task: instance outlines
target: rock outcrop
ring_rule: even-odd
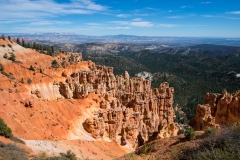
[[[175,114],[172,106],[173,102],[173,96],[174,90],[167,82],[160,84],[159,88],[151,89],[151,81],[140,78],[130,78],[130,77],[127,71],[122,75],[118,76],[113,75],[113,67],[100,66],[93,63],[87,71],[76,71],[66,78],[66,82],[60,84],[60,92],[65,98],[72,99],[87,98],[88,94],[91,93],[99,94],[101,96],[100,109],[92,118],[86,120],[83,125],[85,130],[90,133],[94,138],[107,137],[118,142],[118,137],[121,136],[121,144],[126,144],[126,140],[130,142],[135,147],[139,142],[139,137],[143,137],[141,141],[147,141],[152,138],[157,137],[163,138],[170,137],[177,135],[178,129],[174,123]]]
[[[196,110],[196,114],[189,124],[196,130],[204,130],[208,128],[209,127],[217,127],[215,128],[221,127],[218,125],[228,125],[240,121],[240,90],[235,93],[231,94],[227,93],[228,92],[224,89],[222,93],[223,94],[211,93],[207,93],[205,97],[204,103],[203,105],[199,105]]]
[[[82,55],[79,53],[61,53],[55,56],[51,56],[37,52],[36,50],[22,47],[14,42],[0,39],[0,57],[4,57],[5,53],[13,52],[16,57],[15,61],[8,58],[0,58],[0,63],[2,67],[0,74],[0,103],[1,109],[0,116],[12,130],[13,134],[18,137],[32,143],[33,148],[37,146],[32,141],[37,140],[47,141],[76,144],[79,147],[74,147],[76,155],[97,159],[101,158],[107,159],[133,151],[133,148],[157,137],[165,138],[176,135],[178,130],[173,121],[175,116],[172,106],[174,89],[170,87],[168,83],[162,83],[159,88],[151,89],[151,81],[141,78],[130,78],[128,72],[118,76],[113,75],[113,67],[100,66],[90,61],[82,61]],[[49,147],[37,147],[41,150]]]

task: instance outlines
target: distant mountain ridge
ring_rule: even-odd
[[[82,35],[71,33],[33,33],[35,34],[27,33],[6,33],[4,34],[9,35],[12,37],[27,37],[38,40],[51,41],[66,42],[71,43],[75,42],[80,43],[103,42],[101,43],[125,43],[146,44],[168,44],[180,46],[192,45],[201,44],[219,44],[223,45],[240,46],[240,38],[217,38],[195,37],[171,37],[163,36],[165,37],[155,36],[146,36],[126,35],[122,34],[118,35],[112,35],[96,36]]]

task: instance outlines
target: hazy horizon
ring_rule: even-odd
[[[125,34],[123,35],[147,36],[170,37],[181,37],[226,38],[239,38],[240,34],[239,30],[240,26],[240,2],[236,0],[230,2],[226,2],[214,0],[208,1],[201,1],[197,0],[193,1],[188,0],[182,1],[167,0],[162,1],[154,0],[145,1],[145,0],[114,1],[92,0],[10,0],[6,1],[0,1],[1,8],[0,13],[0,33],[48,33],[55,32],[74,33],[79,35],[100,36]]]

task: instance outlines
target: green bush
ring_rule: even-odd
[[[186,130],[185,133],[185,138],[188,140],[192,140],[196,138],[196,135],[193,129],[191,128],[190,128]]]
[[[156,151],[155,146],[154,144],[144,144],[144,145],[138,148],[135,153],[139,155],[144,154],[148,154],[148,153]]]
[[[12,130],[7,126],[3,120],[3,119],[0,118],[0,135],[5,137],[8,138],[11,136],[12,132]]]
[[[67,159],[72,160],[77,160],[76,155],[75,153],[70,150],[69,150],[65,153],[60,153],[61,156]]]
[[[58,62],[55,60],[53,60],[51,64],[53,68],[58,68],[59,66]]]

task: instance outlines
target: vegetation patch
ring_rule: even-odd
[[[240,127],[231,127],[229,128],[223,128],[219,130],[212,129],[205,132],[206,136],[203,140],[199,142],[198,146],[193,148],[187,148],[182,151],[178,158],[180,159],[199,160],[207,159],[205,160],[211,159],[215,160],[222,159],[226,160],[239,159],[240,155]]]
[[[0,135],[5,137],[8,138],[11,136],[12,132],[12,130],[7,126],[3,120],[3,119],[0,118]]]

